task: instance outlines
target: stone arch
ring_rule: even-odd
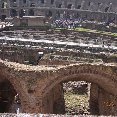
[[[42,89],[42,95],[43,95],[49,92],[53,87],[62,82],[72,80],[85,81],[94,83],[98,85],[108,92],[114,95],[117,95],[117,90],[112,90],[116,88],[117,88],[117,83],[116,79],[117,75],[113,75],[116,73],[112,72],[112,68],[111,67],[103,66],[87,65],[75,65],[71,66],[67,66],[69,67],[58,69],[60,70],[53,72],[55,73],[49,73],[52,74],[56,77],[47,76],[50,77],[50,80],[48,80]],[[105,84],[107,85],[104,85]]]
[[[19,12],[19,16],[21,17],[25,16],[25,9],[21,9]]]
[[[77,5],[77,9],[81,9],[81,5]]]
[[[72,4],[68,4],[67,7],[69,9],[73,8],[72,7]]]
[[[10,11],[11,17],[13,17],[17,16],[17,11],[15,9],[11,9],[11,13]]]
[[[51,0],[51,4],[54,4],[55,1],[53,0]]]
[[[56,11],[56,18],[60,18],[60,12],[58,11]]]
[[[31,9],[29,11],[29,16],[34,16],[34,11],[35,10]]]
[[[44,4],[45,2],[45,0],[41,0],[41,3]]]
[[[46,106],[43,106],[44,105],[47,105],[46,102],[48,100],[50,100],[50,96],[54,95],[52,93],[52,92],[56,93],[56,91],[52,91],[57,89],[59,89],[55,87],[59,86],[62,82],[73,81],[86,81],[95,84],[100,87],[99,88],[101,93],[100,94],[99,100],[96,101],[94,105],[96,105],[98,101],[99,103],[99,107],[98,105],[99,111],[98,115],[99,114],[109,115],[110,113],[108,112],[112,112],[112,110],[108,111],[108,108],[111,109],[113,108],[105,106],[102,112],[101,109],[101,103],[104,101],[100,98],[102,97],[105,98],[103,97],[109,98],[106,100],[110,100],[111,98],[110,98],[112,95],[112,99],[111,101],[113,102],[113,100],[116,96],[117,98],[117,85],[116,76],[117,78],[116,72],[114,72],[112,67],[103,66],[93,65],[72,65],[74,66],[69,66],[62,68],[61,68],[57,70],[48,72],[47,79],[45,79],[44,84],[41,88],[39,82],[36,90],[39,90],[39,93],[38,93],[42,100],[41,100],[42,105],[42,109],[41,111],[44,113],[53,113],[52,109],[50,110],[47,109]],[[53,100],[53,102],[51,102],[48,103],[48,106],[50,103],[53,104],[57,100]],[[116,105],[114,109],[115,111],[117,105],[115,101],[114,103]],[[53,109],[52,105],[50,107],[50,108],[52,107]],[[40,89],[38,87],[39,85]],[[104,94],[103,92],[104,90]],[[52,97],[51,99],[53,99]],[[58,96],[58,93],[57,94]],[[92,104],[92,101],[91,102]],[[108,101],[107,102],[108,104]]]
[[[17,94],[17,93],[11,84],[7,79],[0,81],[0,113],[9,112],[16,113],[15,104],[15,99],[14,98]],[[20,102],[19,103],[20,105]]]
[[[109,8],[109,6],[107,6],[104,10],[104,12],[108,12]]]
[[[31,3],[30,6],[31,7],[35,7],[36,6],[35,3]]]
[[[7,8],[7,2],[3,2],[1,7],[3,8]]]
[[[23,87],[21,83],[20,79],[18,79],[7,71],[8,70],[1,71],[0,69],[0,82],[7,81],[9,82],[9,85],[10,83],[16,92],[17,93],[19,94],[19,97],[21,101],[21,105],[23,113],[24,112],[28,110],[25,110],[26,98],[26,96],[22,88]]]
[[[62,4],[58,4],[58,8],[61,8],[62,6]]]
[[[48,17],[52,17],[53,14],[52,11],[51,12],[50,10],[46,12],[46,16]]]
[[[7,16],[4,14],[2,15],[1,16],[1,20],[4,21]]]

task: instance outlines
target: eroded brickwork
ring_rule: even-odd
[[[64,104],[63,97],[63,90],[60,84],[65,81],[75,80],[76,81],[87,81],[95,84],[97,84],[91,87],[94,87],[91,92],[92,96],[91,97],[90,101],[93,101],[93,98],[95,103],[98,103],[99,113],[97,114],[102,115],[100,114],[107,115],[117,115],[116,109],[117,103],[116,104],[117,88],[117,82],[116,80],[117,76],[117,72],[116,74],[117,66],[116,65],[108,64],[74,64],[63,66],[52,66],[54,67],[48,66],[31,66],[10,62],[8,62],[0,60],[0,80],[5,79],[7,79],[11,83],[18,94],[20,95],[21,103],[22,108],[23,112],[32,113],[58,113],[58,110],[56,110],[56,105],[61,107],[60,108],[62,109],[61,113],[65,110],[61,108]],[[93,107],[90,108],[93,110]],[[96,113],[91,113],[94,114]]]

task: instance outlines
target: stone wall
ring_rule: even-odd
[[[54,67],[48,66],[32,66],[20,64],[18,63],[8,62],[0,60],[0,80],[5,79],[9,81],[13,86],[16,91],[19,95],[21,100],[22,110],[22,112],[31,113],[62,113],[64,112],[64,108],[63,91],[61,83],[67,81],[85,81],[93,83],[92,86],[91,94],[91,98],[90,100],[92,104],[91,110],[94,115],[97,110],[93,109],[93,106],[97,106],[98,104],[99,111],[98,115],[117,115],[116,109],[117,102],[116,104],[117,88],[117,84],[116,80],[117,74],[116,72],[117,66],[107,64],[103,65],[91,64],[79,64],[62,66],[52,66]],[[58,106],[62,110],[58,112]]]
[[[117,104],[116,100],[117,100],[116,96],[112,95],[111,93],[107,93],[104,89],[101,88],[97,85],[92,83],[91,85],[90,98],[90,108],[91,114],[102,115],[109,115],[107,116],[112,115],[117,115],[114,113],[117,113]]]
[[[37,15],[52,16],[54,18],[60,17],[64,17],[64,14],[65,12],[70,14],[72,17],[77,16],[78,16],[78,14],[82,17],[88,16],[87,17],[87,19],[92,19],[93,16],[96,21],[97,19],[96,17],[102,21],[103,17],[106,13],[108,13],[106,14],[114,12],[113,13],[117,12],[116,5],[117,7],[117,4],[115,0],[98,0],[100,1],[92,0],[76,0],[70,1],[72,0],[65,1],[67,0],[62,1],[60,0],[58,1],[54,0],[52,3],[51,0],[47,1],[48,0],[44,0],[44,2],[40,1],[31,1],[27,0],[26,3],[23,3],[23,0],[19,2],[20,1],[16,0],[16,2],[6,0],[6,2],[5,2],[1,0],[0,5],[0,16],[1,18],[8,17],[21,16],[25,15],[28,16]],[[106,16],[107,18],[106,17],[105,21],[108,20],[108,16]],[[101,11],[102,15],[98,16],[98,13],[99,15]],[[114,18],[116,14],[113,14],[113,16]],[[35,8],[35,7],[39,7],[40,8]],[[86,11],[87,10],[89,11]],[[89,15],[90,14],[92,15]]]
[[[43,113],[59,114],[65,114],[65,106],[64,97],[62,84],[59,84],[53,88],[44,98],[44,103],[43,101],[44,105],[42,106],[44,106],[43,109],[44,107]]]

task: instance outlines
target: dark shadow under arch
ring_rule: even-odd
[[[15,78],[7,71],[2,72],[0,69],[0,86],[5,83],[6,84],[11,87],[12,90],[11,90],[13,97],[12,99],[15,100],[13,99],[16,94],[19,94],[20,104],[22,108],[22,112],[25,112],[24,107],[25,109],[24,105],[24,102],[22,101],[25,101],[26,97],[23,90],[22,91],[22,87],[19,80],[18,79],[17,80],[15,76]],[[10,109],[9,112],[12,112]],[[15,110],[14,112],[16,112]]]
[[[25,16],[25,9],[21,9],[19,13],[20,18],[21,17]]]
[[[13,17],[17,16],[17,11],[15,9],[11,9],[11,13],[10,11],[11,17]]]
[[[6,80],[1,81],[0,84],[0,113],[16,113],[16,106],[15,99],[14,99],[17,93],[12,85],[9,81],[5,79]]]
[[[31,9],[29,11],[29,16],[34,16],[34,11],[35,10]]]
[[[51,12],[50,10],[46,12],[46,17],[52,17],[53,13],[52,15],[52,10]]]

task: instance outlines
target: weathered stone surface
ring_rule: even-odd
[[[8,62],[0,60],[0,80],[1,82],[6,79],[11,83],[16,91],[19,95],[21,100],[21,104],[23,112],[30,113],[55,113],[54,108],[55,110],[54,104],[59,106],[63,105],[64,107],[63,92],[62,94],[63,90],[64,89],[60,88],[60,83],[72,80],[75,81],[85,81],[90,82],[96,84],[99,88],[98,93],[98,97],[96,97],[97,101],[96,101],[99,105],[99,112],[98,114],[108,115],[112,114],[113,115],[117,115],[116,108],[116,104],[115,98],[117,95],[117,71],[116,73],[117,66],[112,64],[83,64],[73,64],[64,66],[64,65],[54,67],[44,66],[31,66],[10,62]],[[111,108],[110,106],[102,108],[104,103],[103,104],[104,100],[109,105],[111,100],[112,101],[111,105],[115,105]],[[97,89],[94,88],[94,91],[97,92]],[[94,98],[92,94],[92,97],[90,101]],[[58,103],[59,101],[63,103]],[[106,96],[107,98],[104,97]]]

